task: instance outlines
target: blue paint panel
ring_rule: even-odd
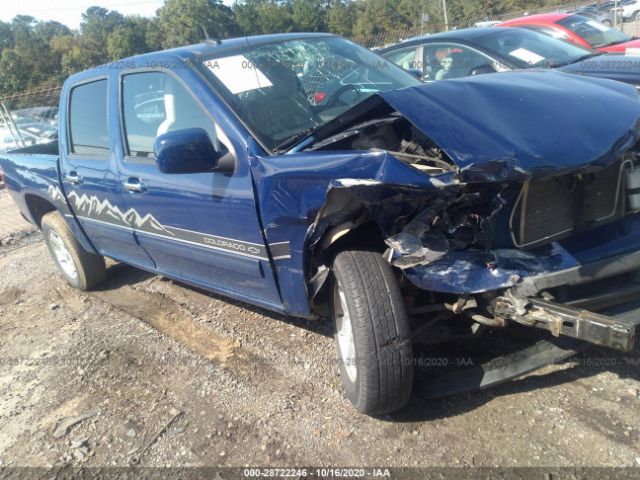
[[[199,246],[187,244],[164,237],[160,237],[139,231],[135,233],[141,245],[158,264],[165,266],[180,259],[171,269],[171,273],[185,277],[191,277],[201,283],[206,284],[216,284],[211,280],[223,278],[231,285],[242,285],[243,289],[253,292],[264,290],[264,271],[260,264],[260,260],[244,257],[231,253],[223,252]]]
[[[59,121],[60,129],[61,186],[69,201],[70,208],[79,218],[79,223],[98,251],[104,256],[119,258],[152,268],[153,263],[144,250],[137,244],[132,231],[121,227],[128,226],[123,217],[117,226],[85,220],[84,218],[92,218],[110,222],[114,212],[124,215],[126,208],[121,198],[119,172],[114,163],[113,149],[114,145],[114,128],[108,123],[110,152],[105,155],[91,154],[80,155],[70,154],[67,131],[67,126],[69,121],[67,108],[63,106],[60,110]],[[113,116],[114,104],[117,112],[117,91],[113,87],[114,82],[107,74],[108,120]],[[77,87],[79,83],[67,81],[63,89],[62,99],[68,99],[72,90]],[[70,175],[78,175],[80,183],[72,183],[66,179]],[[98,78],[104,79],[105,75],[102,71]]]
[[[109,257],[117,257],[122,260],[135,263],[139,263],[138,256],[134,253],[138,250],[137,246],[132,249],[126,246],[132,242],[133,234],[131,229],[117,227],[113,225],[95,221],[86,217],[77,217],[84,230],[89,233],[98,250],[101,255]],[[141,263],[149,265],[147,256],[146,261]]]
[[[96,253],[94,247],[78,223],[73,217],[63,194],[59,187],[58,157],[54,155],[13,153],[0,159],[0,165],[4,172],[5,181],[9,192],[23,215],[32,223],[36,223],[32,217],[27,204],[29,197],[37,197],[53,204],[64,217],[73,235],[87,251]]]
[[[260,186],[258,190],[260,207],[268,243],[291,241],[291,258],[275,262],[285,308],[293,314],[304,316],[310,314],[306,281],[300,281],[308,275],[307,266],[309,251],[307,241],[310,228],[327,199],[328,191],[335,186],[334,179],[340,178],[372,180],[382,183],[410,186],[432,191],[434,187],[429,177],[383,152],[298,152],[282,156],[264,156],[253,158],[251,162],[256,184]]]

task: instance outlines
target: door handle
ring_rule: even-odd
[[[123,185],[125,190],[129,191],[130,192],[139,193],[144,191],[145,189],[140,179],[134,177],[130,177],[125,181]]]
[[[81,176],[75,171],[69,171],[65,176],[65,180],[69,183],[74,184],[74,185],[81,184],[83,180]]]

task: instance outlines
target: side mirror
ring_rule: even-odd
[[[226,148],[220,151],[216,150],[205,130],[201,128],[190,128],[165,133],[157,137],[154,143],[154,151],[157,165],[160,171],[167,174],[180,174],[213,172],[230,173],[235,172],[235,158]]]
[[[488,64],[484,64],[486,65],[481,65],[473,68],[470,73],[471,76],[479,75],[483,74],[492,73],[496,73],[495,69],[492,65]]]
[[[422,69],[418,68],[408,68],[403,70],[407,71],[406,72],[414,76],[420,80],[422,81],[423,79],[423,73]]]

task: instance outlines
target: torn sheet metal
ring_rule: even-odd
[[[443,149],[459,168],[461,182],[494,182],[542,177],[575,171],[593,166],[605,166],[618,160],[623,153],[635,144],[640,136],[640,97],[633,87],[616,82],[549,71],[516,71],[432,83],[420,86],[380,93],[379,96]]]
[[[391,263],[402,270],[424,264],[428,264],[438,260],[447,254],[449,250],[449,241],[443,233],[438,231],[428,233],[428,229],[420,233],[412,233],[406,230],[385,240],[385,243],[393,250],[393,254],[391,258]]]
[[[311,253],[328,229],[358,217],[364,213],[378,222],[378,227],[385,237],[397,233],[406,222],[427,204],[437,201],[451,202],[460,187],[453,173],[432,177],[384,152],[348,152],[318,151],[250,159],[254,181],[262,186],[256,191],[264,230],[269,243],[288,241],[291,247],[291,259],[276,262],[274,266],[278,274],[280,289],[287,311],[300,315],[309,314],[309,305],[299,300],[309,298],[306,283],[298,281],[302,275],[309,278]]]
[[[491,243],[490,232],[483,223],[505,204],[495,192],[526,179],[597,170],[618,160],[640,138],[640,98],[631,86],[551,72],[511,72],[431,84],[377,94],[349,113],[326,126],[324,134],[332,134],[375,115],[384,116],[396,111],[437,144],[455,164],[459,171],[430,176],[384,151],[342,151],[322,150],[292,151],[288,154],[250,158],[262,225],[268,243],[291,242],[291,258],[274,262],[285,309],[292,314],[304,316],[310,313],[308,285],[299,278],[311,279],[315,272],[312,263],[313,253],[327,230],[364,215],[373,222],[394,252],[393,262],[407,261],[403,272],[412,283],[426,290],[464,294],[510,287],[522,277],[576,265],[576,259],[557,243],[525,254],[506,252]],[[439,212],[457,202],[474,199],[459,194],[470,187],[487,189],[478,194],[488,208],[483,214],[463,209],[426,221],[418,217],[432,209]],[[399,237],[412,222],[423,221],[423,228]],[[444,232],[448,246],[440,236]]]
[[[576,259],[558,244],[552,244],[534,252],[512,249],[483,251],[473,250],[453,250],[434,262],[416,266],[403,272],[414,285],[425,290],[456,294],[470,294],[512,287],[523,277],[545,272],[551,272],[576,266]]]
[[[416,286],[426,290],[457,294],[470,294],[522,285],[521,279],[538,275],[544,275],[578,266],[580,273],[582,266],[594,264],[606,258],[612,258],[636,251],[640,242],[640,215],[636,214],[627,216],[615,222],[603,225],[557,242],[530,250],[515,249],[471,250],[450,251],[447,255],[432,263],[404,270],[405,276]],[[528,283],[526,294],[532,295],[538,292]],[[586,269],[584,275],[589,275]]]

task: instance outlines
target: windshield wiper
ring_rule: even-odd
[[[324,124],[319,124],[321,125],[315,126],[297,133],[289,137],[274,147],[273,150],[278,153],[287,150],[291,147],[295,145],[304,139],[317,129]]]

